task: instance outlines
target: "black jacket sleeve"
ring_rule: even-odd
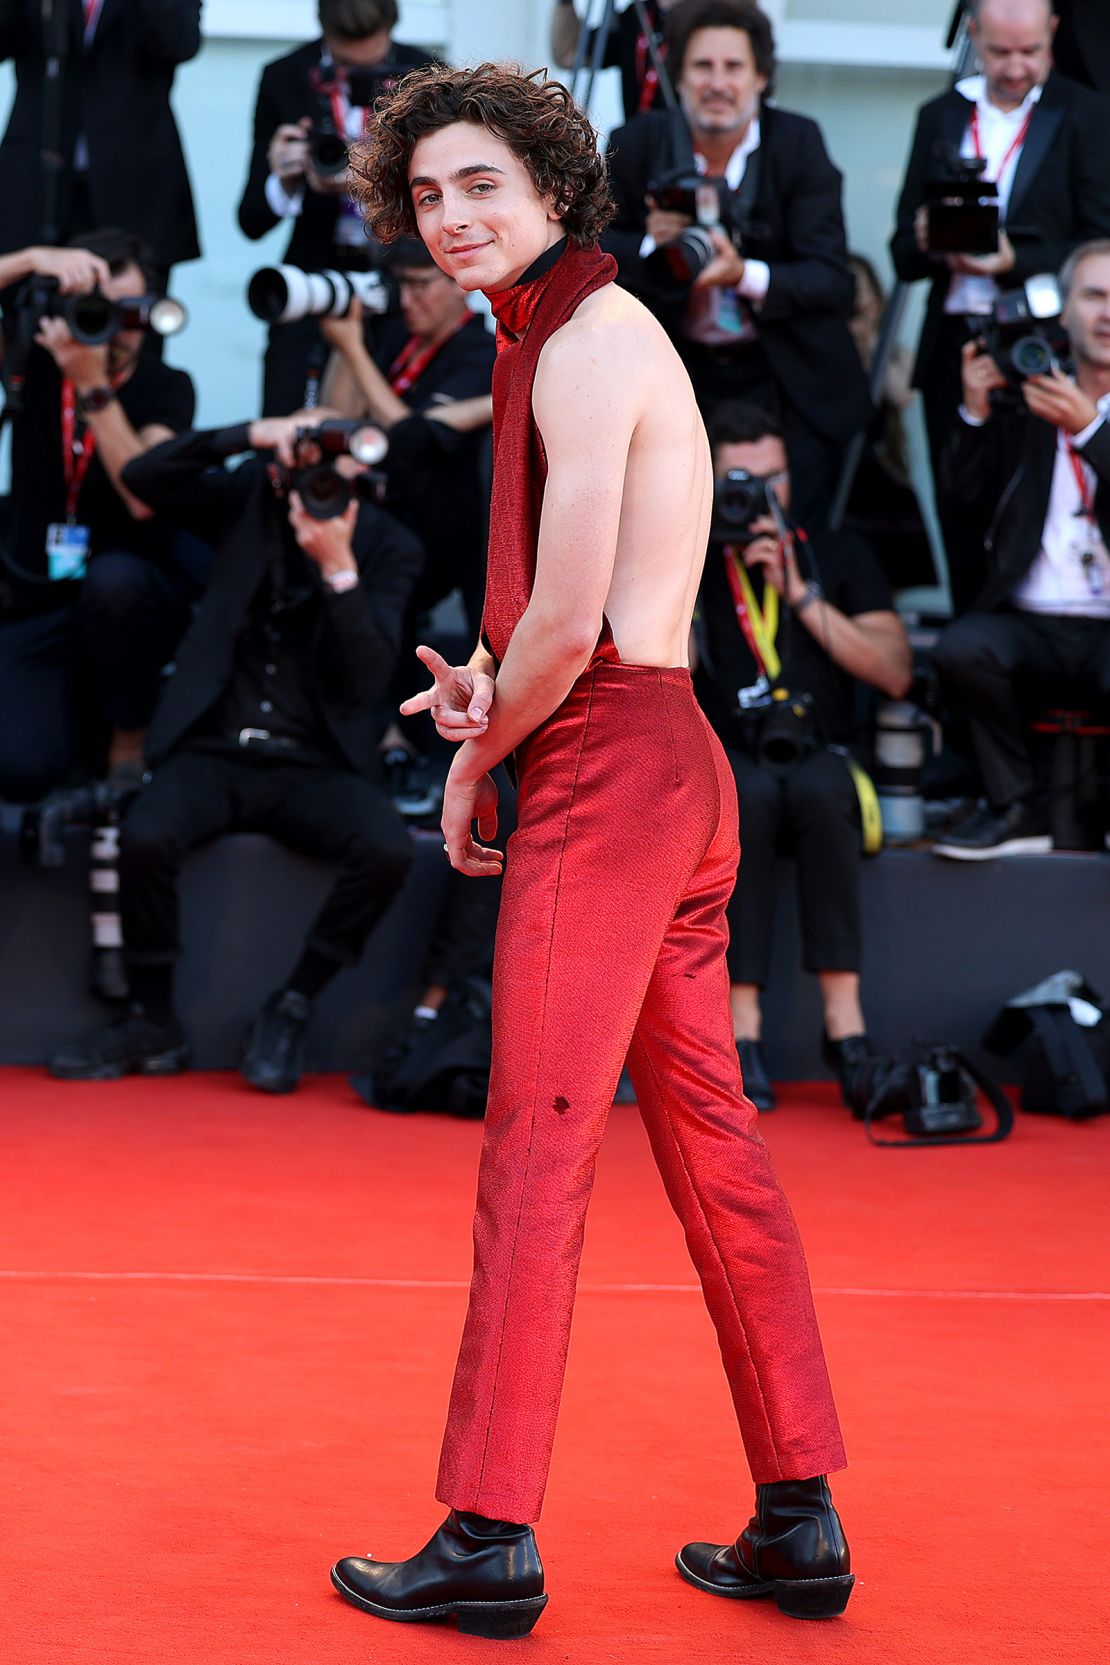
[[[249,239],[258,240],[279,223],[279,217],[275,215],[266,199],[265,186],[269,174],[268,149],[274,133],[283,120],[281,109],[274,87],[275,72],[280,66],[272,63],[263,70],[255,108],[252,153],[247,180],[238,209],[238,219],[241,230]]]
[[[801,155],[792,159],[791,175],[794,181],[783,216],[790,252],[778,258],[769,256],[770,285],[759,314],[767,322],[821,311],[848,318],[854,307],[855,282],[847,261],[847,247],[842,208],[842,177],[828,156],[819,128],[808,120],[799,130]]]
[[[20,55],[28,49],[32,38],[28,24],[25,0],[0,0],[0,61]]]
[[[150,56],[165,64],[174,65],[187,61],[196,55],[200,47],[201,0],[136,0],[136,10],[139,16],[141,45]]]
[[[323,585],[327,623],[329,671],[351,705],[368,706],[376,704],[386,691],[396,665],[405,611],[423,566],[423,549],[417,538],[384,511],[372,505],[361,506],[354,536],[354,549],[360,572],[360,585],[337,595]]]
[[[126,464],[121,477],[128,490],[163,517],[209,541],[218,542],[241,512],[249,490],[247,479],[224,468],[225,459],[250,449],[248,423],[227,428],[203,431],[192,430],[149,449]]]
[[[649,115],[637,117],[612,132],[607,151],[607,159],[611,192],[616,205],[616,215],[601,239],[603,247],[617,259],[621,281],[640,294],[645,289],[645,276],[639,251],[646,231],[647,214],[646,193],[651,173],[648,123],[656,119]]]
[[[924,200],[924,186],[928,174],[933,145],[931,135],[935,122],[932,106],[926,105],[919,113],[906,171],[896,213],[896,223],[890,246],[892,259],[897,275],[905,283],[935,276],[939,263],[917,248],[914,224],[917,212]]]

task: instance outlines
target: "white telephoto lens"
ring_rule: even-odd
[[[157,334],[164,337],[177,334],[185,327],[188,317],[187,311],[182,303],[168,296],[156,298],[150,307],[149,316],[149,327]]]

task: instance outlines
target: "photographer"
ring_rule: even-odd
[[[212,582],[179,651],[176,668],[155,715],[146,752],[153,776],[124,819],[121,841],[121,900],[132,1004],[121,1019],[56,1055],[50,1069],[65,1079],[106,1079],[130,1072],[167,1073],[185,1068],[189,1048],[173,1007],[173,965],[179,951],[177,875],[186,852],[228,830],[264,831],[296,851],[339,862],[339,870],[293,972],[257,1014],[246,1036],[241,1073],[257,1089],[286,1093],[298,1083],[313,1000],[342,967],[357,962],[371,931],[399,890],[411,860],[407,831],[378,784],[374,713],[393,669],[401,621],[422,558],[416,540],[381,510],[352,496],[344,512],[317,519],[308,512],[322,486],[307,476],[326,434],[319,411],[304,419],[320,439],[305,439],[299,415],[181,436],[138,459],[126,470],[129,489],[218,546]],[[321,482],[329,498],[361,466],[341,455]],[[222,463],[247,448],[274,453],[273,463],[255,455],[230,472]]]
[[[160,292],[172,264],[197,258],[200,252],[192,196],[170,98],[176,67],[196,56],[200,46],[201,0],[83,0],[82,6],[55,1],[55,18],[61,22],[61,40],[51,38],[43,0],[0,0],[0,59],[13,59],[17,91],[0,150],[0,251],[22,248],[43,236],[42,219],[47,190],[46,153],[60,155],[58,222],[49,234],[69,242],[85,231],[126,224],[148,246]],[[60,130],[49,134],[44,127],[44,108],[51,94],[47,63],[60,46],[61,66]]]
[[[307,269],[364,269],[375,256],[360,213],[347,193],[345,141],[361,140],[373,101],[411,68],[434,61],[428,52],[393,41],[391,32],[398,20],[396,0],[317,0],[322,37],[270,63],[263,70],[255,109],[253,153],[237,215],[245,236],[257,241],[282,221],[291,225],[284,261]],[[268,415],[298,407],[304,402],[307,366],[321,339],[315,318],[271,327],[264,368],[263,411]]]
[[[470,639],[478,639],[485,583],[485,543],[489,493],[488,474],[484,462],[492,413],[490,397],[495,345],[484,318],[469,309],[464,291],[436,265],[422,240],[400,239],[385,252],[385,265],[400,292],[401,317],[374,325],[368,346],[359,304],[342,319],[324,319],[321,332],[339,356],[324,381],[324,400],[350,416],[363,416],[388,432],[390,445],[386,507],[419,536],[426,553],[426,566],[406,614],[398,666],[409,667],[416,644],[417,620],[457,587],[461,589]],[[419,745],[419,725],[393,721],[382,741],[389,788],[403,814],[422,815],[435,807],[436,798]],[[406,667],[390,692],[394,711],[408,692]]]
[[[973,535],[983,540],[991,561],[986,583],[969,613],[945,629],[935,654],[945,686],[967,720],[987,798],[967,820],[933,846],[937,854],[968,861],[1049,849],[1047,810],[1036,795],[1021,703],[1022,684],[1047,682],[1056,700],[1064,688],[1092,706],[1105,722],[1110,698],[1110,424],[1110,239],[1084,244],[1071,255],[1060,272],[1063,314],[1074,365],[1074,377],[1059,369],[1023,380],[1017,409],[995,409],[995,401],[1008,380],[996,362],[971,342],[962,351],[963,405],[946,463],[949,488]]]
[[[771,22],[750,0],[685,0],[668,17],[669,60],[681,106],[675,113],[647,112],[613,133],[609,149],[611,183],[619,211],[603,241],[619,260],[622,281],[654,310],[683,356],[704,414],[723,399],[744,398],[775,412],[785,432],[799,513],[814,526],[826,516],[844,444],[869,418],[866,380],[847,327],[856,291],[848,263],[841,207],[841,182],[814,121],[765,103],[776,73]]]
[[[117,230],[91,233],[73,249],[29,249],[0,259],[0,278],[23,283],[5,315],[5,370],[10,402],[21,386],[22,410],[12,415],[12,480],[9,523],[0,565],[5,601],[0,618],[0,796],[28,803],[64,780],[85,748],[87,762],[99,770],[103,736],[89,730],[108,727],[107,767],[110,772],[136,768],[163,666],[172,655],[199,584],[175,559],[175,534],[130,491],[121,476],[126,463],[190,425],[195,401],[190,378],[143,351],[144,330],[122,326],[98,346],[76,339],[60,312],[73,296],[88,295],[103,305],[148,296],[155,278],[140,240]]]
[[[1037,273],[1056,272],[1072,248],[1087,239],[1110,234],[1110,105],[1053,69],[1054,19],[1051,0],[978,0],[971,8],[970,31],[983,69],[920,109],[890,249],[897,273],[903,281],[931,280],[914,373],[914,385],[921,390],[955,612],[965,611],[983,581],[982,551],[967,544],[960,507],[947,498],[940,461],[957,420],[961,394],[961,349],[971,335],[970,320],[989,315],[1000,288],[1011,288]],[[996,187],[1000,225],[992,252],[931,252],[930,214],[924,206],[933,186],[975,163]]]
[[[859,992],[861,809],[849,746],[855,734],[854,679],[901,699],[912,681],[909,645],[885,581],[866,545],[847,533],[807,535],[791,518],[792,482],[780,428],[769,416],[747,405],[720,406],[710,430],[717,484],[713,530],[699,598],[696,689],[704,710],[725,747],[739,793],[742,857],[728,915],[731,1004],[746,1092],[760,1108],[772,1108],[774,1097],[762,1052],[760,995],[768,975],[775,899],[775,858],[784,838],[797,859],[804,968],[818,975],[824,1008],[824,1056],[841,1078],[868,1049]]]
[[[628,1],[615,15],[599,68],[619,68],[625,119],[630,120],[639,113],[665,107],[659,76],[653,63],[636,5]],[[582,24],[576,14],[574,0],[555,0],[550,29],[550,49],[553,60],[560,68],[572,68],[576,61]],[[644,13],[656,48],[665,59],[666,50],[664,27],[667,14],[678,0],[645,0]],[[584,61],[587,66],[591,64],[598,30],[589,30]]]

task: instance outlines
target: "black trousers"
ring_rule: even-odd
[[[945,489],[942,459],[958,422],[963,395],[961,351],[971,334],[967,321],[961,314],[943,317],[934,351],[921,381],[922,404],[932,470],[938,519],[944,543],[954,615],[966,614],[984,585],[987,568],[981,533],[968,526],[966,511]]]
[[[189,604],[198,587],[175,569],[165,570],[128,551],[98,553],[91,562],[76,605],[0,624],[0,797],[19,802],[36,801],[64,780],[88,749],[95,750],[98,726],[134,730],[147,727],[161,686],[161,675],[189,621]]]
[[[739,800],[741,857],[736,885],[727,910],[730,939],[726,958],[732,983],[767,985],[774,919],[776,855],[787,848],[796,858],[803,966],[806,971],[860,971],[861,957],[859,882],[861,835],[858,799],[845,759],[825,750],[814,751],[785,771],[768,769],[747,753],[736,749],[725,740],[725,749],[736,780]]]
[[[1057,701],[1076,698],[1091,703],[1104,721],[1110,708],[1110,620],[1046,616],[1014,609],[996,614],[970,614],[951,623],[941,635],[934,658],[950,699],[958,706],[968,725],[988,801],[995,810],[1003,810],[1030,792],[1035,782],[1028,744],[1022,698],[1027,686]]]
[[[344,767],[280,761],[253,753],[238,755],[184,748],[161,765],[126,815],[121,832],[121,908],[126,955],[137,964],[170,964],[180,952],[178,878],[184,854],[226,832],[262,832],[299,853],[339,862],[337,876],[310,930],[307,946],[339,965],[353,964],[362,953],[367,937],[399,891],[412,860],[410,840],[403,822],[382,790]]]
[[[824,524],[830,510],[849,434],[833,441],[818,433],[791,401],[788,390],[773,379],[766,356],[761,352],[704,347],[694,342],[676,342],[693,384],[696,401],[706,423],[711,423],[714,407],[729,400],[751,404],[775,417],[782,427],[791,480],[791,513],[797,522],[813,532]]]

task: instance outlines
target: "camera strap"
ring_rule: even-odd
[[[71,380],[63,378],[61,390],[61,418],[63,461],[66,493],[66,518],[69,523],[74,523],[80,492],[96,449],[95,434],[85,427],[79,436],[77,428],[75,387]]]
[[[774,684],[781,674],[781,661],[776,645],[780,613],[778,593],[771,584],[765,584],[763,606],[757,602],[749,574],[733,545],[726,545],[724,551],[726,573],[739,626],[760,672]]]
[[[979,1145],[1000,1142],[1010,1135],[1014,1124],[1014,1113],[1010,1101],[999,1085],[982,1071],[964,1053],[953,1053],[954,1060],[961,1073],[965,1073],[993,1108],[996,1118],[996,1127],[988,1134],[942,1134],[922,1136],[908,1136],[897,1139],[879,1138],[874,1131],[875,1115],[873,1105],[869,1104],[864,1113],[863,1119],[867,1137],[873,1144],[890,1148],[931,1147],[946,1145]]]
[[[408,392],[438,354],[450,341],[478,315],[468,311],[457,322],[446,337],[422,349],[417,336],[410,336],[388,370],[388,378],[391,389],[399,397]]]
[[[1008,166],[1023,146],[1028,135],[1034,110],[1030,109],[1016,134],[1004,154],[992,183],[999,184]],[[986,158],[982,146],[978,106],[973,106],[969,124],[971,141],[976,158],[985,162]]]

